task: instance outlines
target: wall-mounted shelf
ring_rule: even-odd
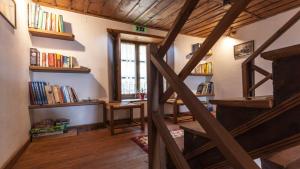
[[[54,104],[38,105],[29,105],[29,109],[36,109],[49,108],[64,107],[79,106],[90,105],[94,105],[105,104],[105,101],[101,100],[96,100],[98,101],[85,101],[70,103],[64,103]]]
[[[47,72],[64,73],[90,73],[91,69],[85,67],[75,68],[64,68],[48,67],[33,66],[29,66],[29,70],[33,72]]]
[[[58,32],[43,30],[31,28],[28,28],[28,30],[32,36],[43,37],[55,39],[59,39],[63,40],[74,41],[75,36],[71,33],[62,32]]]
[[[190,76],[213,76],[213,74],[201,73],[191,73]]]

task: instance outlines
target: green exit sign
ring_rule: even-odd
[[[139,32],[143,32],[144,34],[147,30],[146,27],[142,26],[135,25],[134,30],[134,31]]]

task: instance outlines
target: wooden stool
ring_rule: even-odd
[[[114,130],[116,129],[132,127],[136,126],[140,126],[143,131],[145,127],[144,112],[144,104],[142,103],[125,103],[119,102],[117,103],[108,103],[107,106],[107,111],[110,115],[110,120],[109,125],[111,133],[111,135],[113,135],[115,134]],[[127,110],[131,111],[130,112],[130,124],[126,125],[122,124],[120,125],[116,125],[115,122],[114,118],[115,114],[115,110],[124,110],[124,112]],[[133,119],[133,109],[135,108],[139,108],[140,110],[140,122],[135,122]],[[107,119],[104,120],[107,121]]]

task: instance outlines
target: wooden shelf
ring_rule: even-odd
[[[62,32],[58,32],[43,30],[31,28],[28,28],[29,31],[32,36],[43,37],[55,39],[59,39],[63,40],[74,41],[75,36],[71,33]]]
[[[44,67],[34,66],[30,66],[29,69],[30,71],[37,72],[48,72],[65,73],[90,73],[91,69],[85,67],[75,68],[64,68],[48,67]]]
[[[191,73],[190,76],[213,76],[213,74],[201,73]]]
[[[78,106],[90,105],[94,105],[105,104],[105,101],[101,100],[96,100],[98,101],[85,101],[70,103],[66,103],[54,104],[38,105],[29,105],[29,109],[35,109],[50,108],[63,107]]]
[[[200,97],[211,97],[216,95],[214,94],[195,94],[195,96]]]

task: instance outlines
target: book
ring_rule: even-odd
[[[198,86],[197,90],[197,94],[202,94],[204,95],[209,94],[213,94],[214,92],[214,87],[213,82],[203,82],[205,83],[200,83]]]
[[[33,82],[29,82],[29,86],[30,102],[33,105],[55,104],[63,103],[67,103],[78,102],[79,100],[77,95],[75,91],[72,87],[68,86],[50,85],[45,82],[37,81],[31,81]]]
[[[55,104],[53,90],[51,86],[49,85],[45,85],[46,96],[48,101],[48,104]]]
[[[35,48],[30,48],[30,65],[35,66],[39,65],[38,64],[37,60],[38,50]]]
[[[55,103],[61,103],[59,95],[59,87],[56,85],[53,86],[53,91],[54,95]]]

